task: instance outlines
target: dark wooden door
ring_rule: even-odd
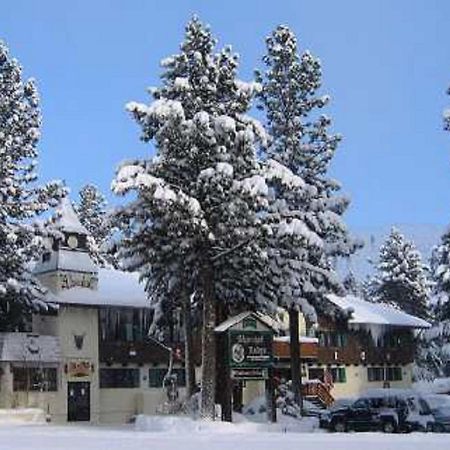
[[[68,421],[90,421],[90,382],[68,382]]]

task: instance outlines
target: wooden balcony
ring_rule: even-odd
[[[290,346],[289,342],[284,341],[280,341],[274,340],[273,345],[273,355],[275,359],[282,360],[290,360]],[[300,356],[302,360],[306,360],[317,359],[318,355],[318,344],[314,342],[300,342]]]
[[[124,365],[129,364],[169,364],[169,352],[167,348],[156,341],[151,339],[131,342],[115,341],[99,342],[99,358],[101,363],[110,364],[120,364]]]
[[[351,364],[355,365],[364,364],[375,365],[380,364],[405,365],[414,361],[415,345],[407,345],[400,348],[388,348],[353,344],[349,343],[349,345],[344,347],[318,347],[318,359],[321,364]]]

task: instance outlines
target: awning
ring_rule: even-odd
[[[40,334],[11,332],[12,333],[0,333],[0,361],[4,361],[22,363],[34,362],[35,363],[57,363],[61,361],[61,350],[59,340],[56,336],[38,335]]]

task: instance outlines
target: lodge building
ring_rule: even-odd
[[[352,296],[342,297],[331,295],[327,299],[337,311],[343,313],[339,319],[322,316],[318,317],[317,327],[314,332],[317,337],[306,337],[305,320],[300,321],[300,340],[303,386],[305,395],[309,397],[319,396],[324,404],[329,404],[335,399],[355,396],[370,388],[401,388],[410,387],[412,383],[414,358],[416,350],[415,335],[430,326],[427,322],[386,305],[368,302]],[[274,342],[275,370],[279,377],[287,377],[289,368],[289,337],[275,337]]]
[[[80,223],[70,203],[66,201],[62,204],[57,225],[63,238],[51,241],[34,270],[34,274],[48,290],[47,301],[50,306],[48,311],[34,314],[26,332],[0,333],[0,408],[41,407],[52,422],[85,421],[96,423],[126,423],[137,414],[157,414],[166,397],[162,384],[171,359],[183,396],[184,374],[182,353],[183,337],[179,326],[167,346],[148,337],[151,314],[146,293],[136,274],[96,267],[89,256],[87,244],[88,232]],[[386,306],[369,303],[356,298],[330,296],[329,301],[336,309],[346,313],[347,319],[319,318],[314,338],[307,335],[304,319],[300,321],[300,340],[304,395],[327,405],[337,398],[353,396],[370,387],[407,387],[411,385],[415,349],[413,336],[416,331],[429,326],[426,322]],[[272,326],[276,333],[273,343],[273,372],[276,379],[288,378],[290,364],[286,317],[281,314],[276,318],[265,318],[263,322]],[[240,396],[236,403],[246,403],[264,392],[264,380],[243,379],[233,381]]]

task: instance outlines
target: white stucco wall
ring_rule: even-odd
[[[369,389],[376,388],[384,388],[384,381],[378,381],[374,382],[368,380],[368,373],[367,366],[356,366],[353,365],[349,366],[340,366],[345,367],[346,375],[346,382],[342,383],[336,382],[331,390],[331,394],[335,399],[356,397],[360,394]],[[402,366],[402,380],[389,382],[390,388],[410,388],[412,384],[412,365]],[[317,368],[324,368],[324,366],[317,366]],[[315,368],[313,365],[308,368]]]

